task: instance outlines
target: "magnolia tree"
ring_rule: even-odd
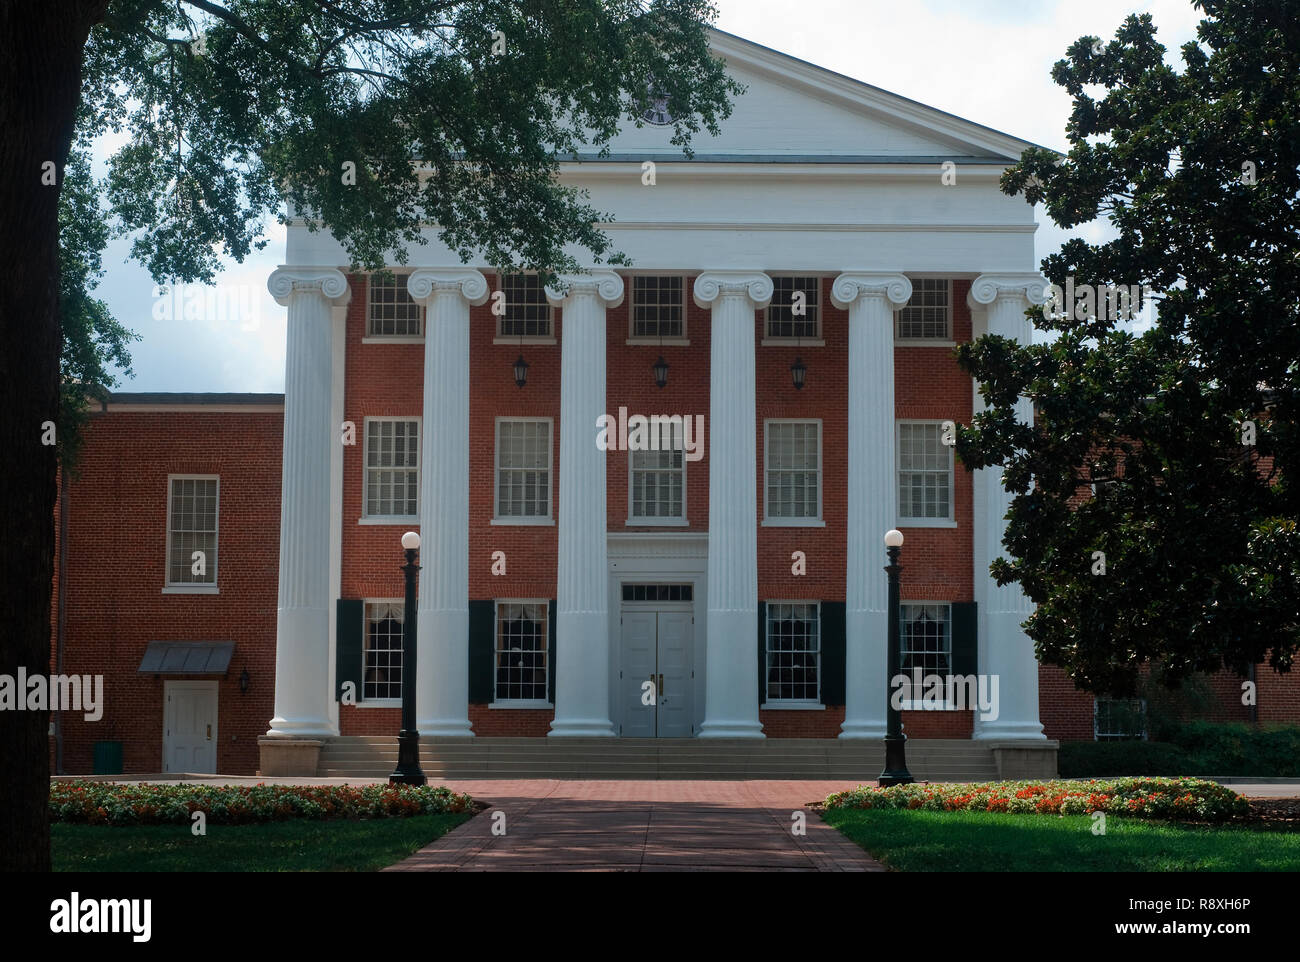
[[[339,239],[358,269],[401,263],[431,223],[452,251],[506,267],[534,267],[545,273],[580,268],[568,250],[585,250],[591,263],[622,260],[595,224],[609,218],[556,179],[559,159],[604,148],[622,123],[667,122],[671,143],[686,152],[701,129],[716,133],[739,89],[708,49],[707,27],[716,13],[706,0],[99,0],[8,0],[0,6],[0,253],[13,282],[0,288],[0,504],[0,609],[7,615],[0,674],[44,672],[48,666],[56,466],[78,422],[78,398],[112,366],[126,366],[128,334],[90,293],[101,272],[99,254],[114,231],[132,237],[132,253],[159,282],[211,282],[225,259],[239,260],[265,243],[263,228],[284,203]],[[48,869],[46,715],[0,711],[0,869]],[[100,182],[85,159],[96,137],[125,134]]]
[[[1041,265],[1059,295],[1033,318],[1047,342],[1027,346],[989,335],[959,349],[959,361],[979,382],[988,406],[958,438],[958,452],[969,467],[1001,466],[1013,497],[1004,544],[1008,555],[991,568],[999,583],[1017,582],[1038,607],[1025,626],[1042,660],[1062,666],[1083,687],[1100,693],[1131,694],[1145,666],[1173,685],[1191,674],[1267,662],[1287,672],[1300,645],[1300,432],[1300,4],[1292,0],[1202,0],[1198,39],[1183,46],[1180,66],[1169,66],[1149,15],[1128,17],[1109,43],[1090,36],[1076,41],[1051,74],[1073,97],[1066,156],[1033,147],[1003,176],[1002,190],[1045,205],[1049,217],[1067,229],[1105,216],[1116,237],[1100,245],[1072,239]],[[1015,399],[1034,401],[1034,424],[1016,421]],[[1149,328],[1125,318],[1125,300],[1131,312],[1147,307]]]

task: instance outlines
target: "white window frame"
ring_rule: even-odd
[[[762,476],[764,517],[762,527],[825,527],[824,514],[824,475],[823,466],[825,438],[823,420],[819,418],[773,418],[764,420],[763,453],[763,472]],[[816,517],[794,518],[772,518],[769,514],[768,495],[769,489],[768,478],[770,455],[769,439],[770,435],[769,426],[773,424],[817,424],[818,439],[817,486],[818,509]]]
[[[366,275],[366,302],[365,325],[361,342],[365,344],[377,343],[398,344],[422,344],[425,340],[424,332],[418,335],[387,335],[370,333],[371,325],[371,310],[372,306],[371,293],[375,271]],[[420,328],[422,332],[427,331],[427,307],[417,302],[420,316]],[[413,271],[409,269],[401,271],[390,269],[389,272],[400,282],[408,279]]]
[[[554,670],[550,655],[551,640],[550,633],[550,599],[540,598],[503,598],[494,600],[494,640],[492,669],[493,687],[493,700],[489,705],[489,709],[547,709],[555,707],[548,697],[541,699],[497,699],[497,689],[498,655],[500,651],[500,606],[504,604],[528,604],[544,606],[545,610],[542,622],[546,632],[546,644],[542,650],[546,652],[546,692],[550,690],[551,674]]]
[[[362,464],[361,495],[361,516],[357,524],[366,525],[407,525],[420,522],[420,490],[422,483],[422,471],[423,449],[425,440],[422,416],[393,415],[367,417],[363,418],[363,435],[361,449]],[[366,461],[370,425],[374,422],[415,422],[417,427],[416,474],[416,513],[408,515],[366,515],[368,503],[368,468]],[[396,470],[390,468],[381,470]]]
[[[627,336],[624,343],[629,346],[637,345],[689,346],[688,315],[688,299],[689,277],[672,272],[637,272],[624,276],[627,294],[628,320]],[[681,281],[682,295],[682,334],[673,336],[639,336],[635,334],[635,299],[634,290],[636,277],[675,277]]]
[[[555,456],[554,447],[556,440],[553,417],[521,417],[499,416],[494,419],[493,498],[493,515],[490,524],[502,526],[552,526],[556,523],[554,519],[555,483]],[[543,516],[498,516],[500,502],[500,426],[502,422],[513,423],[536,422],[546,422],[550,428],[547,449],[547,514]]]
[[[957,528],[955,496],[955,445],[943,445],[948,452],[948,496],[949,514],[947,518],[914,518],[901,516],[901,498],[898,505],[899,514],[897,526],[899,529],[908,528]],[[897,419],[895,423],[894,453],[895,459],[894,483],[896,491],[900,488],[903,470],[901,466],[901,426],[907,424],[936,425],[941,431],[945,420],[927,419]]]
[[[824,656],[820,600],[806,599],[773,599],[765,602],[763,631],[765,660],[764,664],[763,693],[763,703],[759,706],[761,710],[824,710],[822,687],[824,672]],[[770,698],[769,693],[767,673],[770,669],[771,639],[769,629],[772,606],[781,604],[807,606],[811,605],[814,609],[816,622],[818,645],[816,652],[817,658],[817,695],[815,699],[790,699]]]
[[[166,493],[167,515],[164,552],[164,586],[161,594],[219,594],[220,530],[220,507],[221,503],[220,476],[216,474],[199,474],[179,473],[167,475]],[[217,549],[216,563],[212,565],[212,583],[172,582],[170,577],[172,529],[172,516],[173,482],[178,480],[215,480],[217,485],[215,518],[214,545]]]
[[[383,598],[376,597],[363,599],[362,615],[363,619],[362,659],[360,682],[361,688],[361,697],[356,700],[355,707],[364,708],[392,708],[401,706],[401,698],[373,698],[367,699],[364,694],[365,688],[366,657],[369,626],[368,607],[373,604],[394,604],[400,606],[404,606],[404,598]],[[405,632],[403,631],[403,645],[405,640]],[[403,628],[404,630],[404,610],[403,612]]]
[[[494,315],[494,345],[525,345],[529,344],[544,345],[557,345],[556,330],[556,309],[547,299],[543,285],[543,299],[546,304],[548,315],[549,335],[510,335],[502,333],[502,324],[506,319],[504,315]],[[505,278],[509,276],[538,276],[534,270],[510,274],[497,273],[496,278],[496,285],[492,293],[503,291]],[[490,294],[488,304],[493,302]]]
[[[686,453],[683,446],[682,455],[682,513],[680,517],[642,517],[633,515],[634,503],[634,471],[639,470],[649,470],[662,471],[668,469],[634,469],[633,461],[635,452],[631,450],[627,451],[628,457],[628,516],[626,525],[630,527],[650,526],[661,527],[684,527],[689,525],[687,498],[688,490],[687,483],[687,464]]]
[[[947,319],[947,334],[945,338],[904,338],[900,336],[900,315],[902,308],[892,310],[892,316],[894,344],[898,346],[952,348],[956,346],[954,338],[954,315],[955,311],[954,296],[954,279],[950,274],[907,274],[908,280],[946,280],[948,296]]]
[[[911,674],[902,670],[902,635],[904,624],[901,608],[905,606],[941,606],[948,608],[948,655],[950,674],[956,674],[952,671],[953,663],[953,603],[949,601],[916,599],[900,599],[900,636],[899,641],[900,649],[900,674],[907,674],[910,680]],[[945,684],[943,703],[938,707],[933,706],[926,708],[923,700],[924,688],[921,693],[922,697],[903,700],[900,710],[911,711],[941,711],[958,710],[947,699],[947,688]],[[923,671],[922,678],[924,684],[925,673]],[[891,686],[891,697],[893,691]]]
[[[781,278],[814,278],[817,282],[818,300],[817,307],[817,331],[815,336],[802,337],[792,336],[769,336],[769,327],[771,304],[762,310],[762,327],[760,346],[788,346],[793,345],[811,347],[825,347],[825,317],[824,313],[825,305],[822,295],[826,274],[795,272],[783,272],[768,275],[774,279]]]

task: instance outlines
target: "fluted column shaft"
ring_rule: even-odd
[[[474,269],[420,269],[410,275],[407,285],[412,298],[426,307],[420,481],[421,567],[417,608],[417,727],[422,735],[473,736],[468,715],[468,644],[469,496],[470,306],[485,303],[489,292],[485,277]]]
[[[896,464],[894,385],[894,310],[906,304],[911,295],[911,282],[900,273],[856,272],[840,275],[832,285],[832,299],[836,306],[849,311],[849,362],[846,593],[846,660],[845,719],[841,727],[841,738],[884,738],[887,702],[888,580],[884,570],[883,534],[898,524],[898,486]]]
[[[998,677],[999,700],[997,718],[985,720],[977,712],[973,737],[984,739],[1044,739],[1038,700],[1038,664],[1031,641],[1021,626],[1034,608],[1017,583],[1000,586],[988,573],[990,564],[1004,553],[1002,544],[1012,495],[1002,484],[1002,468],[995,466],[974,472],[974,589],[978,613],[980,672]],[[971,308],[984,307],[987,332],[1028,344],[1032,341],[1033,326],[1024,313],[1032,305],[1041,305],[1045,299],[1045,285],[1040,275],[1030,273],[982,275],[972,283],[970,297]],[[1029,424],[1033,417],[1032,401],[1021,397],[1016,407],[1018,419]],[[983,401],[976,395],[976,411],[983,409]]]
[[[609,636],[606,489],[606,454],[596,445],[597,421],[606,409],[606,309],[623,303],[624,281],[613,272],[599,271],[584,275],[565,275],[558,280],[565,289],[547,288],[548,301],[563,309],[561,339],[561,388],[556,637],[556,706],[550,736],[614,736],[609,703]]]
[[[700,737],[763,737],[758,708],[758,670],[755,652],[758,601],[757,550],[755,311],[770,302],[774,286],[770,278],[763,273],[718,271],[700,274],[693,287],[695,304],[712,310],[710,341],[709,504],[708,589],[705,716]]]
[[[329,559],[331,512],[329,479],[332,443],[336,443],[331,417],[332,355],[332,305],[346,303],[351,293],[345,276],[336,269],[280,268],[271,275],[267,286],[277,302],[288,307],[283,446],[274,715],[268,735],[323,736],[337,733],[330,719]]]

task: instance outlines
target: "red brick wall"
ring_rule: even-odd
[[[1040,715],[1047,737],[1062,740],[1093,740],[1093,695],[1078,690],[1061,669],[1055,666],[1039,665],[1039,693]],[[1300,674],[1280,675],[1264,664],[1256,667],[1258,718],[1259,724],[1300,723]],[[1215,701],[1211,706],[1197,714],[1197,718],[1219,722],[1246,722],[1250,720],[1249,708],[1241,704],[1243,677],[1227,671],[1211,675],[1207,682]]]
[[[973,577],[972,474],[955,458],[954,499],[956,528],[901,527],[905,537],[901,583],[903,600],[966,601],[973,600]],[[897,419],[951,420],[969,426],[972,415],[972,384],[951,356],[951,347],[896,347],[895,352],[895,410]],[[954,340],[959,343],[971,339],[971,321],[966,299],[970,281],[952,281]]]
[[[235,641],[235,651],[227,676],[218,679],[217,770],[224,773],[253,773],[257,767],[257,738],[266,732],[273,713],[282,429],[281,413],[205,413],[197,406],[192,412],[112,413],[94,418],[87,427],[80,478],[68,485],[69,521],[65,674],[104,674],[103,715],[99,722],[86,722],[78,711],[64,715],[64,770],[69,773],[91,772],[94,741],[123,741],[125,772],[161,772],[163,747],[163,679],[136,672],[148,641]],[[168,474],[219,474],[218,595],[164,595]],[[249,693],[240,695],[237,678],[245,667],[252,678]]]

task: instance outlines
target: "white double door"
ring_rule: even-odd
[[[623,720],[622,737],[691,737],[693,733],[693,616],[690,607],[648,609],[623,608],[621,619]]]

